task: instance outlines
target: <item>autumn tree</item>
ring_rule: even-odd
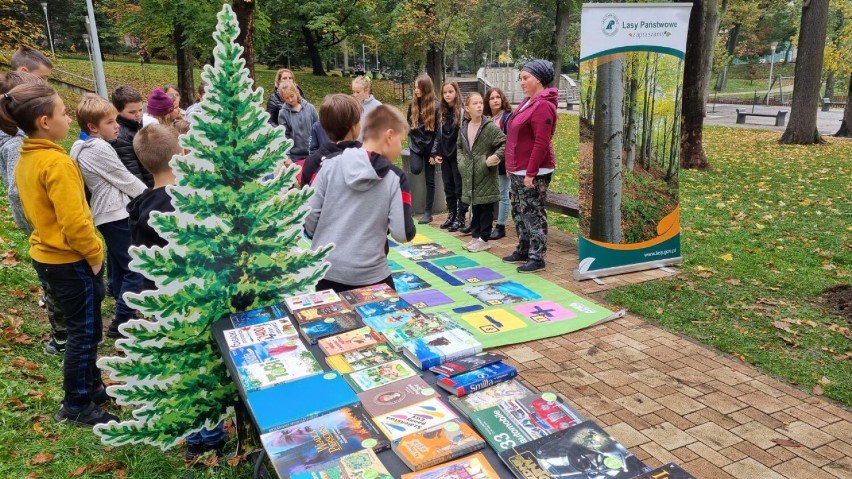
[[[683,90],[681,130],[681,167],[687,169],[709,169],[710,165],[703,146],[703,124],[706,113],[705,102],[709,85],[709,77],[712,64],[712,52],[719,21],[717,0],[694,0],[689,25],[684,63]]]
[[[827,30],[829,0],[805,0],[802,7],[798,46],[798,54],[795,68],[794,89],[790,117],[785,131],[780,140],[784,144],[811,144],[823,142],[817,128],[816,123]]]
[[[852,3],[846,2],[832,2],[832,28],[825,49],[824,66],[829,73],[826,79],[826,92],[824,96],[831,99],[834,88],[833,78],[845,79],[849,77],[844,114],[840,127],[834,136],[843,137],[852,137]]]
[[[39,48],[43,39],[47,36],[36,18],[27,10],[25,0],[0,0],[0,51],[10,54],[21,45],[27,45]],[[5,63],[11,58],[4,58]]]
[[[239,25],[240,33],[235,41],[243,47],[243,52],[242,57],[251,78],[254,78],[255,68],[254,69],[255,46],[255,18],[256,0],[233,0],[232,6]]]

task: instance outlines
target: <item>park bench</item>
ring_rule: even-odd
[[[736,124],[745,124],[746,117],[749,116],[775,118],[775,126],[785,126],[786,116],[789,110],[780,110],[776,113],[772,114],[766,113],[747,113],[745,109],[736,109],[737,115]]]
[[[822,111],[827,112],[833,107],[845,107],[846,101],[833,101],[828,98],[823,98],[823,102]]]
[[[570,216],[577,218],[579,215],[579,203],[578,198],[569,195],[548,191],[547,194],[545,206],[548,209]]]

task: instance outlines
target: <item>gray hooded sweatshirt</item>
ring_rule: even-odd
[[[27,220],[24,214],[15,180],[15,169],[21,154],[21,146],[26,135],[19,129],[16,135],[12,136],[0,131],[0,174],[6,187],[9,202],[14,221],[17,226],[27,234],[32,233],[32,227]]]
[[[371,93],[362,103],[363,108],[361,113],[360,122],[361,126],[363,127],[366,116],[373,110],[382,104],[379,100],[377,100]],[[357,140],[359,141],[363,141],[363,129],[359,133]]]
[[[376,153],[370,155],[362,148],[348,148],[338,155],[326,159],[312,185],[316,191],[310,200],[311,211],[305,221],[305,232],[312,240],[312,248],[316,249],[333,242],[336,246],[327,259],[332,264],[324,279],[348,285],[367,285],[381,282],[390,275],[386,252],[388,230],[395,241],[402,243],[410,241],[417,232],[410,214],[410,195],[403,172]]]
[[[301,109],[295,112],[290,105],[285,102],[280,109],[278,119],[278,125],[286,128],[285,132],[286,138],[293,140],[293,146],[289,152],[289,156],[294,159],[302,159],[309,156],[309,149],[312,125],[319,120],[318,113],[314,106],[304,99],[301,99]]]

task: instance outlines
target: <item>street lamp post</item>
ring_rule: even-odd
[[[772,85],[773,72],[774,66],[774,56],[779,42],[775,41],[770,44],[771,49],[770,64],[770,69],[766,99],[766,104],[769,105],[769,98]]]
[[[90,41],[90,38],[88,34],[83,34],[82,36],[87,49],[87,52],[89,57],[90,65],[92,72],[92,79],[93,83],[96,83],[95,76],[95,70],[93,61],[92,57],[92,53]]]
[[[48,7],[48,2],[41,2],[41,6],[42,6],[45,17],[49,40],[51,52],[53,56],[55,56],[54,43],[52,38],[52,34],[49,22],[47,7]]]
[[[108,98],[104,69],[98,35],[92,0],[87,0],[87,21],[86,23],[91,42],[93,62],[93,66],[95,71],[95,85],[97,94],[104,98]]]
[[[483,62],[484,68],[483,72],[483,76],[487,81],[487,74],[488,62],[487,64],[488,58],[488,52],[483,52],[482,55]]]

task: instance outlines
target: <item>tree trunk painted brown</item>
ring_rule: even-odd
[[[558,89],[559,80],[562,69],[562,61],[563,57],[562,53],[565,48],[569,23],[570,4],[569,0],[556,0],[556,13],[555,26],[552,41],[552,50],[554,70],[555,74],[554,79],[555,85]]]
[[[711,40],[713,35],[708,34],[705,21],[707,2],[703,0],[694,0],[690,18],[684,62],[682,113],[681,118],[681,168],[688,169],[709,169],[710,165],[703,147],[703,124],[705,113],[705,103],[702,88],[704,80],[702,76],[705,71],[703,54],[705,50],[704,43]]]
[[[840,129],[836,132],[834,136],[839,137],[845,137],[849,138],[852,137],[852,75],[850,75],[847,92],[847,98],[843,117],[841,121]]]
[[[256,2],[252,0],[233,0],[233,9],[239,25],[240,32],[237,37],[236,42],[243,47],[243,53],[241,56],[244,60],[250,76],[253,80],[255,78],[254,59],[254,36],[255,6]]]
[[[184,25],[179,22],[175,22],[173,32],[173,41],[176,51],[177,79],[177,87],[181,97],[181,107],[185,108],[194,102],[195,97],[195,93],[193,70],[194,59],[191,46],[188,41],[186,34]]]
[[[801,18],[797,60],[795,68],[794,91],[789,120],[785,131],[780,140],[781,144],[817,144],[823,141],[817,129],[816,122],[819,103],[819,94],[828,20],[829,0],[804,0]]]
[[[593,160],[593,188],[589,235],[591,239],[612,243],[622,242],[621,220],[622,182],[623,119],[622,114],[624,91],[623,85],[624,61],[623,57],[616,57],[605,63],[599,63],[597,70],[597,84],[595,94]],[[607,58],[598,58],[602,62]]]

